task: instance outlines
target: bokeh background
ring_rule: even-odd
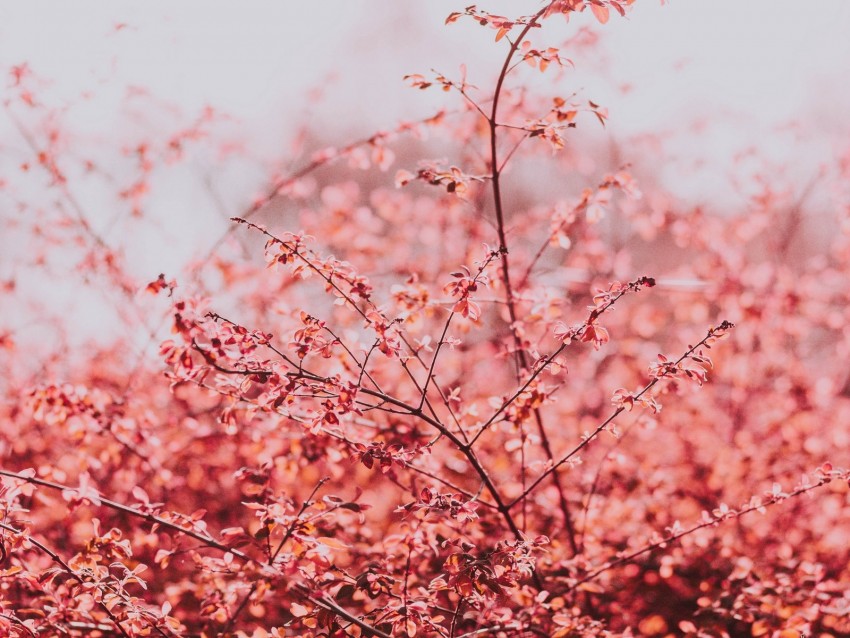
[[[275,177],[304,165],[309,152],[326,145],[338,145],[457,104],[456,97],[406,88],[402,76],[432,70],[455,75],[464,63],[471,83],[490,87],[504,43],[494,43],[492,31],[467,22],[443,26],[445,15],[463,7],[451,2],[358,2],[341,3],[257,2],[238,7],[225,2],[144,3],[4,3],[0,8],[0,72],[5,78],[4,111],[0,116],[0,281],[15,282],[16,301],[5,304],[1,326],[23,344],[44,342],[56,316],[75,329],[62,337],[75,343],[116,336],[116,303],[80,277],[62,276],[77,265],[62,260],[61,249],[51,248],[46,270],[39,250],[21,238],[32,236],[30,221],[38,218],[47,237],[82,210],[95,232],[126,259],[127,270],[143,284],[163,272],[174,277],[210,249],[227,229],[229,217],[244,211]],[[822,195],[816,187],[819,172],[844,151],[848,132],[850,53],[850,6],[841,0],[822,1],[814,5],[763,0],[692,2],[637,1],[628,17],[599,26],[588,13],[547,27],[547,43],[558,42],[588,29],[587,45],[569,53],[576,65],[557,80],[560,92],[576,92],[609,108],[609,126],[588,141],[588,154],[607,146],[625,162],[642,163],[665,188],[694,202],[710,202],[718,213],[748,194],[735,189],[755,171],[776,173],[811,201]],[[21,171],[48,144],[55,150],[76,205],[53,187],[43,170]],[[491,12],[512,15],[534,11],[538,4],[500,1],[480,5]],[[140,182],[139,145],[149,144],[143,191],[134,199],[126,192]],[[547,73],[536,80],[544,91],[554,76]],[[28,72],[17,87],[14,71],[23,67]],[[143,207],[144,216],[132,217],[132,208]],[[811,240],[816,246],[819,232],[813,226]]]

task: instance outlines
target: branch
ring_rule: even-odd
[[[85,581],[55,552],[48,547],[25,532],[5,523],[0,522],[0,528],[14,534],[21,536],[26,536],[27,540],[31,544],[44,554],[50,557],[52,561],[59,565],[63,572],[81,585],[85,585]],[[96,602],[105,612],[119,632],[126,638],[130,638],[130,636],[120,624],[120,622],[111,610],[103,601],[95,598]],[[150,625],[162,635],[166,635],[162,630],[155,626]],[[100,584],[97,589],[101,589]]]
[[[629,553],[609,561],[589,572],[580,579],[570,585],[564,593],[568,593],[576,589],[581,585],[598,577],[604,573],[616,567],[630,562],[643,555],[664,547],[671,543],[702,529],[715,526],[724,521],[738,518],[755,511],[761,511],[765,508],[810,491],[829,483],[836,478],[844,480],[850,479],[850,470],[830,470],[820,473],[817,480],[814,484],[800,486],[788,493],[769,492],[768,500],[763,503],[759,500],[738,510],[720,509],[711,514],[704,512],[704,521],[687,529],[674,532],[661,539]]]
[[[496,83],[493,99],[492,108],[488,122],[490,134],[490,163],[499,248],[501,253],[502,279],[504,284],[511,330],[517,355],[517,376],[522,369],[528,369],[528,361],[516,328],[517,315],[510,275],[508,252],[505,230],[505,223],[500,181],[501,169],[498,158],[497,139],[497,120],[498,108],[504,82],[510,67],[511,60],[530,30],[537,25],[537,21],[544,15],[549,7],[549,3],[531,18],[511,45]],[[574,553],[579,553],[568,503],[563,487],[558,476],[554,474],[552,479],[559,495],[559,501],[570,543]],[[552,450],[539,409],[534,408],[534,416],[543,449],[550,463],[554,459]]]
[[[592,441],[612,422],[623,412],[628,409],[624,406],[620,406],[613,411],[596,429],[556,463],[542,474],[521,494],[510,504],[511,509],[524,499],[549,475],[557,472],[558,468],[567,462]],[[735,325],[727,321],[723,321],[716,327],[710,329],[705,337],[695,345],[688,348],[688,350],[675,361],[670,364],[670,368],[675,368],[694,353],[700,347],[706,345],[708,341],[718,337],[718,333],[724,332]],[[668,377],[668,374],[661,374],[650,381],[646,386],[633,396],[635,402],[648,392],[663,379]]]

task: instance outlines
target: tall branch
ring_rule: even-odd
[[[531,18],[511,45],[497,80],[490,115],[487,119],[490,135],[490,165],[497,231],[501,256],[501,268],[512,335],[516,352],[517,375],[524,369],[528,369],[528,360],[518,333],[516,329],[517,313],[510,276],[509,259],[505,227],[505,217],[501,189],[501,172],[504,167],[500,165],[498,156],[497,133],[498,126],[497,117],[499,104],[505,79],[511,66],[511,61],[530,30],[537,25],[539,20],[548,9],[548,5]],[[574,555],[579,552],[569,504],[563,487],[557,474],[553,474],[552,481],[558,493],[560,509],[562,513],[569,542]],[[535,407],[533,414],[541,444],[549,461],[555,460],[540,410]]]

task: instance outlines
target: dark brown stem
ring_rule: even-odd
[[[490,166],[498,237],[501,256],[501,268],[512,332],[514,337],[519,359],[524,358],[520,340],[514,328],[517,317],[510,276],[509,260],[505,229],[505,218],[501,190],[501,170],[498,159],[497,132],[498,127],[497,118],[499,104],[504,82],[512,59],[528,32],[537,24],[537,20],[543,15],[545,9],[538,12],[525,26],[516,40],[512,43],[497,80],[490,115],[487,120],[490,133]],[[520,359],[522,367],[526,366]]]
[[[44,544],[27,534],[27,540],[42,553],[51,558],[68,576],[82,585],[86,582],[55,552]],[[123,637],[130,638],[129,634],[125,630],[109,607],[101,601],[98,601],[99,606],[103,608],[109,618]],[[4,523],[0,522],[0,528],[17,535],[24,535],[23,531]],[[162,635],[165,635],[160,628],[153,627]]]
[[[270,555],[269,564],[274,565],[275,560],[286,543],[294,532],[300,521],[301,517],[310,505],[317,491],[330,479],[324,478],[320,480],[311,493],[302,503],[301,507],[286,531],[274,552]],[[247,593],[239,603],[222,631],[225,635],[230,632],[237,618],[247,605],[251,597],[256,591],[259,586],[260,580],[253,583]]]
[[[121,512],[173,531],[181,533],[200,542],[205,546],[216,549],[224,553],[229,552],[240,559],[250,562],[257,562],[245,553],[221,543],[210,536],[188,529],[159,516],[151,514],[106,498],[100,497],[99,500],[101,504],[115,511]],[[0,469],[0,475],[19,480],[32,484],[60,491],[74,489],[69,486],[38,478]]]
[[[510,530],[517,540],[522,540],[524,537],[510,512],[511,506],[506,504],[500,492],[473,450],[472,446],[474,442],[467,443],[457,436],[445,425],[434,416],[429,416],[421,408],[412,406],[404,401],[386,393],[366,388],[361,388],[360,393],[379,399],[384,403],[396,406],[409,415],[418,418],[434,428],[444,437],[448,439],[464,456],[472,466],[476,473],[481,479],[494,502],[495,506],[507,524]],[[289,375],[326,383],[330,380],[302,369],[296,372],[286,373]],[[211,364],[216,370],[238,374],[247,374],[242,370],[229,370],[215,364]],[[235,555],[241,557],[235,550],[225,549]],[[251,374],[262,373],[263,370],[251,371]]]
[[[100,498],[100,503],[108,508],[126,513],[130,515],[184,534],[199,541],[208,547],[214,548],[224,552],[229,552],[234,556],[246,562],[256,565],[262,570],[273,576],[280,574],[272,564],[254,558],[235,548],[227,546],[210,537],[182,527],[160,517],[153,515],[105,498]],[[316,598],[302,588],[295,587],[295,591],[306,598],[312,603],[353,623],[362,629],[366,636],[372,636],[378,638],[392,638],[387,634],[378,630],[367,623],[359,619],[332,601],[324,598]],[[24,481],[28,483],[62,491],[72,489],[68,486],[0,469],[0,475]],[[0,523],[0,526],[17,533],[14,529]],[[49,553],[49,548],[43,548]]]
[[[626,407],[620,406],[613,411],[596,429],[556,463],[537,478],[526,490],[510,503],[511,509],[528,496],[548,475],[557,473],[557,470],[593,441],[622,413],[626,411]],[[672,363],[671,367],[675,368],[713,337],[718,330],[723,330],[733,327],[731,323],[724,321],[716,328],[710,329],[707,335],[695,345],[688,348],[685,353]],[[652,379],[644,388],[634,395],[634,400],[638,400],[667,376],[662,375]]]
[[[421,398],[419,408],[421,410],[426,400],[428,388],[434,377],[434,373],[437,361],[441,350],[445,343],[445,339],[455,314],[452,310],[445,323],[437,345],[423,385]],[[496,252],[492,252],[483,263],[482,263],[472,281],[476,285],[479,279],[491,262],[499,254]],[[462,430],[461,434],[465,436]]]
[[[528,33],[547,10],[548,5],[530,19],[511,46],[496,83],[491,111],[488,121],[490,133],[490,166],[501,261],[502,280],[504,285],[511,330],[516,352],[517,376],[528,367],[528,360],[516,328],[517,320],[517,311],[510,276],[509,260],[505,228],[505,217],[501,189],[501,171],[503,167],[499,164],[497,142],[497,113],[504,82],[510,67],[511,60]],[[578,554],[578,549],[569,504],[563,487],[557,474],[552,474],[552,481],[559,495],[559,502],[569,542],[574,554]],[[535,408],[533,412],[542,447],[549,461],[555,460],[540,410]]]
[[[814,484],[798,488],[781,498],[774,497],[765,502],[743,508],[732,513],[726,517],[713,517],[709,520],[668,536],[613,560],[608,561],[599,567],[589,572],[579,579],[571,584],[564,594],[571,592],[581,585],[598,577],[604,573],[618,566],[629,563],[642,555],[650,553],[697,531],[709,527],[716,526],[725,520],[737,519],[745,515],[765,508],[792,497],[808,492],[829,483],[831,479],[827,478],[822,478]]]

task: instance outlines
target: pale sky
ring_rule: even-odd
[[[303,95],[333,73],[338,77],[331,95],[344,94],[346,103],[329,105],[324,111],[354,125],[362,119],[372,126],[386,126],[417,105],[426,113],[421,94],[404,90],[401,78],[405,73],[426,72],[432,67],[454,73],[461,62],[468,62],[471,71],[493,72],[501,47],[492,43],[492,32],[467,21],[444,28],[445,15],[468,4],[448,1],[348,0],[344,2],[292,2],[273,0],[238,3],[205,0],[136,2],[84,0],[72,3],[32,0],[0,3],[0,68],[27,61],[36,73],[53,81],[56,96],[71,99],[85,89],[96,93],[84,110],[93,127],[107,120],[124,85],[148,87],[152,94],[181,105],[188,113],[210,103],[245,122],[246,134],[268,139],[267,131],[284,134],[292,117],[303,117]],[[808,4],[792,0],[687,0],[638,0],[626,20],[615,16],[599,31],[606,40],[607,61],[605,77],[591,61],[576,58],[579,75],[587,93],[614,96],[613,89],[628,81],[636,89],[627,96],[607,100],[613,123],[635,130],[688,112],[727,110],[765,122],[778,122],[815,107],[842,117],[850,100],[844,88],[850,67],[850,4],[845,0],[820,0]],[[507,15],[537,9],[538,2],[503,1],[479,3],[479,7]],[[548,27],[555,43],[581,25],[595,22],[584,14],[567,27],[558,20]],[[591,77],[580,75],[591,66]]]

